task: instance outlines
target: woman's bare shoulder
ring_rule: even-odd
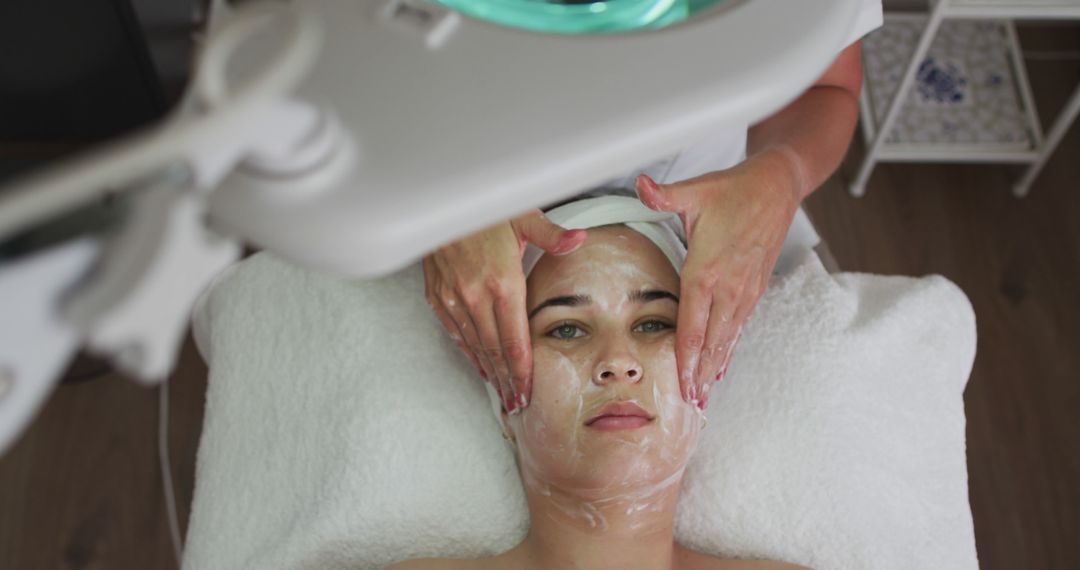
[[[785,562],[766,560],[744,560],[711,558],[710,560],[699,565],[694,566],[692,570],[813,570],[807,567],[795,564]]]
[[[765,560],[751,560],[723,559],[685,550],[680,556],[679,567],[683,570],[813,570],[807,567],[784,562]],[[384,570],[484,570],[507,567],[505,556],[476,560],[437,558],[416,559],[402,562],[389,566]]]
[[[404,561],[392,565],[385,568],[385,570],[471,570],[481,568],[481,565],[477,561],[445,558],[424,558]]]
[[[725,559],[711,556],[680,547],[679,558],[679,567],[684,570],[813,570],[807,567],[785,562],[766,560],[753,560]]]
[[[519,547],[494,556],[476,559],[428,558],[408,560],[390,566],[383,570],[505,570],[509,568],[520,568],[521,564],[517,558],[519,554]]]
[[[507,554],[488,558],[478,559],[425,558],[403,561],[387,567],[385,570],[500,570],[514,566],[508,563]]]
[[[739,560],[740,565],[731,567],[732,570],[813,570],[808,567],[786,562],[763,560]]]

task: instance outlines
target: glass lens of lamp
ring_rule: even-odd
[[[596,34],[625,32],[646,29],[657,29],[686,20],[706,9],[727,0],[480,0],[434,0],[438,3],[471,17],[505,26],[541,32],[561,34]]]

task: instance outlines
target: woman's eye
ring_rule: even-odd
[[[634,329],[637,331],[649,333],[654,332],[659,332],[666,329],[671,328],[669,325],[661,321],[651,320],[640,324]]]
[[[563,340],[568,340],[579,337],[584,335],[578,326],[569,323],[565,323],[551,330],[547,335]]]

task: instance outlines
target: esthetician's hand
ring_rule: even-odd
[[[444,327],[485,379],[494,385],[508,412],[527,406],[531,393],[532,369],[531,340],[526,308],[526,291],[522,260],[527,243],[531,243],[551,254],[567,254],[585,242],[585,230],[568,230],[549,222],[537,208],[511,221],[500,223],[437,250],[423,259],[427,300]]]
[[[688,254],[681,273],[681,291],[676,332],[676,355],[683,398],[705,409],[712,383],[724,375],[744,325],[765,289],[800,201],[799,189],[793,187],[792,169],[799,167],[783,152],[763,151],[735,167],[673,184],[659,185],[645,174],[638,177],[636,184],[639,199],[651,209],[679,213],[688,238]]]

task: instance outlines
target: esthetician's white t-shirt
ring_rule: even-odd
[[[685,180],[709,172],[727,169],[743,161],[746,156],[747,128],[716,132],[674,154],[665,157],[624,176],[612,179],[586,192],[582,196],[609,194],[633,194],[634,182],[638,174],[645,173],[661,184]],[[861,0],[858,14],[844,46],[850,45],[881,25],[883,21],[882,0]]]

